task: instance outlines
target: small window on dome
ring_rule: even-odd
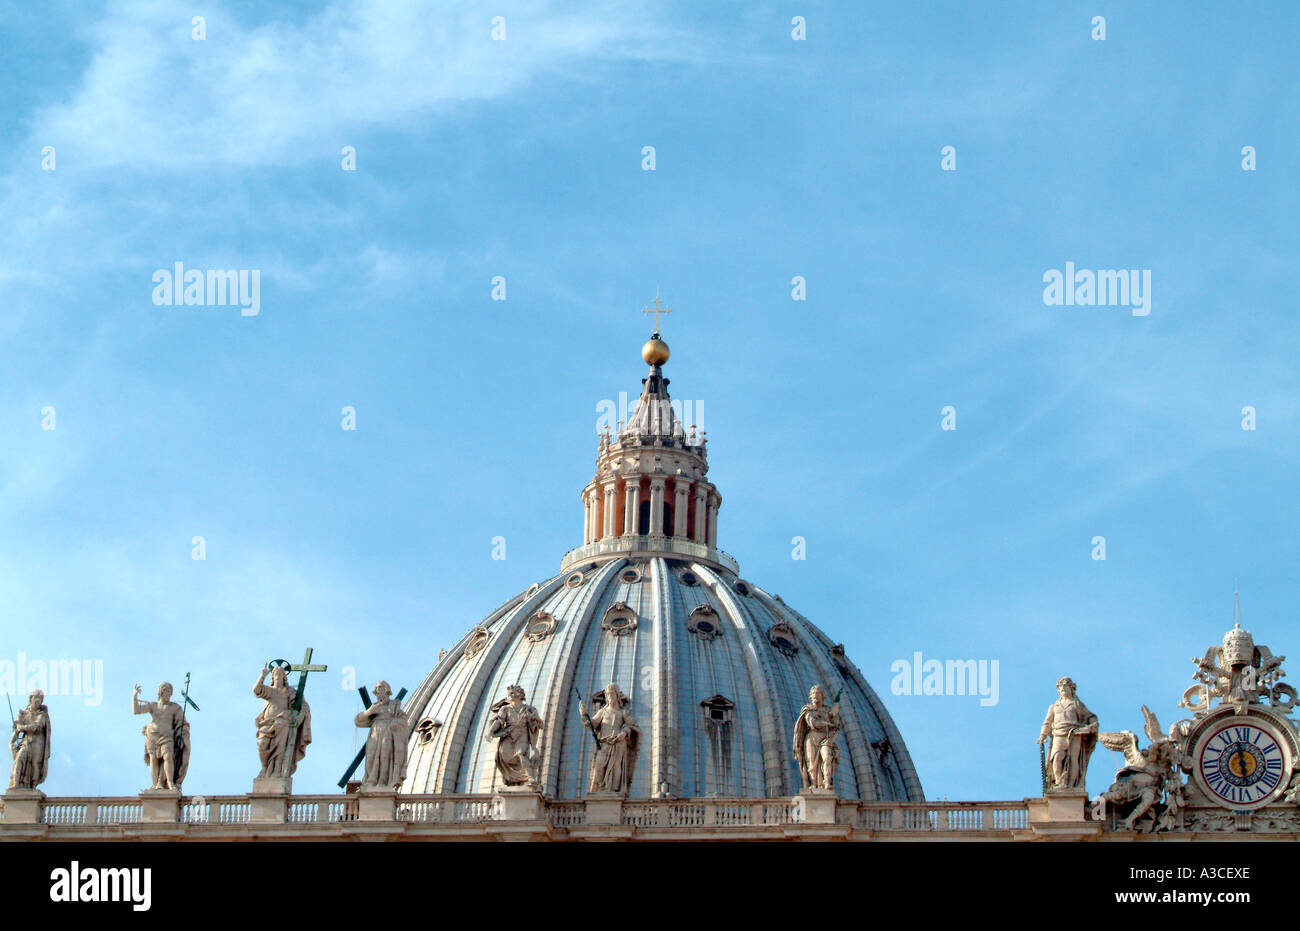
[[[635,567],[629,567],[620,574],[620,579],[625,583],[631,584],[640,581],[643,575],[640,569]]]
[[[635,612],[625,602],[618,602],[610,606],[604,614],[601,625],[602,629],[616,636],[623,636],[633,632],[637,629],[638,624]]]
[[[751,596],[751,590],[746,582],[738,580],[733,586],[735,591],[742,596]]]
[[[525,637],[530,642],[539,642],[544,640],[553,633],[557,625],[555,617],[544,611],[539,611],[530,617],[525,627]]]
[[[698,585],[699,583],[698,577],[692,571],[685,571],[680,574],[679,578],[682,584],[690,586]]]
[[[703,604],[693,610],[687,620],[687,630],[698,638],[707,642],[715,639],[722,635],[722,629],[717,612],[711,605]]]
[[[474,628],[464,649],[464,656],[467,658],[473,657],[482,650],[487,643],[491,636],[490,630],[480,625]]]
[[[721,695],[715,695],[701,703],[705,716],[709,721],[730,724],[735,708],[735,703]]]
[[[581,586],[585,580],[585,574],[581,571],[577,571],[572,573],[566,578],[564,583],[566,588],[573,589]]]
[[[429,717],[420,720],[416,726],[416,733],[421,744],[429,743],[435,735],[438,728],[442,727],[442,722]]]
[[[768,635],[769,641],[779,652],[788,657],[792,657],[798,653],[799,648],[793,627],[787,621],[781,621],[769,628]]]

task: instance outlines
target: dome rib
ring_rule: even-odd
[[[758,721],[764,768],[765,794],[770,797],[787,795],[785,782],[791,760],[783,741],[777,736],[784,732],[777,697],[777,679],[774,669],[769,669],[766,662],[771,660],[764,631],[764,643],[760,646],[756,641],[757,624],[717,573],[703,564],[696,564],[693,569],[699,577],[707,582],[714,596],[723,608],[732,628],[743,644],[751,685],[757,706]]]
[[[461,762],[471,725],[475,718],[475,710],[493,703],[493,699],[485,695],[485,691],[500,658],[522,626],[523,618],[537,609],[562,583],[562,576],[556,575],[543,584],[530,596],[525,594],[513,610],[504,612],[492,623],[479,625],[488,628],[492,635],[476,658],[470,680],[461,691],[460,700],[449,720],[450,727],[446,736],[436,778],[437,792],[455,792],[460,778]],[[461,657],[472,635],[472,631],[459,644]]]

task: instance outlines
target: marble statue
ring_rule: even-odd
[[[1050,738],[1050,750],[1048,754],[1047,775],[1048,790],[1084,789],[1089,759],[1096,745],[1098,729],[1098,719],[1076,696],[1075,682],[1068,677],[1062,677],[1056,682],[1059,699],[1049,708],[1037,744],[1042,745]]]
[[[1101,732],[1098,736],[1101,743],[1108,748],[1123,753],[1126,765],[1117,772],[1114,783],[1094,801],[1092,811],[1094,820],[1103,820],[1108,804],[1116,809],[1129,809],[1122,822],[1123,829],[1133,830],[1140,820],[1150,814],[1145,826],[1148,831],[1177,826],[1183,806],[1182,782],[1175,768],[1182,755],[1182,743],[1188,732],[1188,722],[1180,722],[1172,727],[1168,735],[1163,732],[1156,716],[1145,706],[1141,706],[1145,721],[1145,733],[1152,743],[1144,750],[1139,749],[1138,737],[1132,731],[1114,732]]]
[[[409,729],[406,711],[402,708],[400,699],[393,699],[390,685],[382,680],[374,686],[375,701],[366,709],[355,716],[355,726],[369,729],[365,750],[365,767],[362,785],[396,788],[405,778],[407,742]]]
[[[50,723],[48,707],[44,703],[44,691],[36,690],[30,693],[28,705],[20,710],[14,720],[10,743],[14,761],[9,785],[9,789],[34,789],[46,780],[50,753]]]
[[[189,725],[184,716],[182,706],[170,700],[173,692],[172,684],[163,681],[158,688],[158,702],[143,702],[139,700],[141,685],[135,685],[132,701],[133,714],[150,714],[151,720],[142,730],[145,740],[144,760],[150,771],[152,779],[151,789],[180,789],[187,770],[189,759]]]
[[[293,706],[297,693],[288,683],[286,670],[282,667],[271,668],[265,664],[253,689],[254,695],[264,700],[264,705],[256,720],[258,748],[262,767],[259,778],[276,777],[293,774],[299,761],[305,756],[306,748],[311,743],[310,708],[306,701],[302,702],[292,757],[288,761],[288,773],[284,772]],[[269,686],[265,681],[268,671],[272,672]]]
[[[505,785],[538,787],[541,756],[539,740],[544,724],[534,707],[525,703],[526,693],[519,685],[510,685],[507,690],[507,698],[492,705],[486,741],[497,740],[497,747],[495,760],[498,773]]]
[[[825,691],[819,684],[810,689],[808,703],[803,706],[797,719],[794,730],[793,750],[798,763],[803,789],[833,790],[839,752],[836,742],[841,726],[839,704],[837,700],[830,708],[825,704]]]
[[[630,789],[640,745],[640,730],[627,707],[627,699],[617,684],[611,683],[602,691],[591,697],[600,707],[590,716],[584,703],[579,702],[579,710],[583,721],[593,732],[598,748],[592,760],[589,791],[626,795]]]

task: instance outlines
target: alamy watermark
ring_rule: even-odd
[[[911,659],[898,659],[891,664],[890,671],[894,676],[890,686],[892,694],[897,696],[906,695],[979,696],[979,703],[983,708],[998,705],[1000,691],[999,660],[955,659],[924,659],[922,651],[915,651]]]
[[[1074,262],[1066,262],[1064,271],[1050,268],[1041,277],[1046,286],[1043,292],[1043,303],[1048,306],[1113,306],[1130,307],[1133,316],[1147,316],[1151,309],[1151,269],[1098,269],[1076,269]]]
[[[177,261],[171,270],[159,269],[154,272],[151,279],[155,286],[152,293],[152,300],[155,306],[240,306],[242,316],[257,316],[260,312],[260,269],[215,270],[185,269],[182,262]]]
[[[16,661],[0,658],[0,692],[20,697],[25,701],[30,692],[37,690],[45,692],[47,696],[82,696],[84,706],[97,707],[103,703],[103,660],[52,660],[30,659],[20,650]]]
[[[655,400],[647,402],[663,409],[656,411],[652,409],[650,413],[659,415],[650,418],[650,422],[665,428],[675,420],[687,430],[693,428],[701,437],[704,433],[704,405],[702,400],[684,400],[672,399],[667,401]],[[637,411],[639,400],[633,402],[630,411],[628,392],[619,392],[618,400],[603,399],[597,403],[595,410],[598,415],[597,424],[597,433],[611,432],[617,435]]]

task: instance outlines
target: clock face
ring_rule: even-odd
[[[1290,776],[1290,755],[1271,727],[1237,718],[1220,726],[1201,741],[1196,766],[1202,784],[1219,804],[1235,810],[1247,810],[1259,807],[1271,801],[1285,788]]]

